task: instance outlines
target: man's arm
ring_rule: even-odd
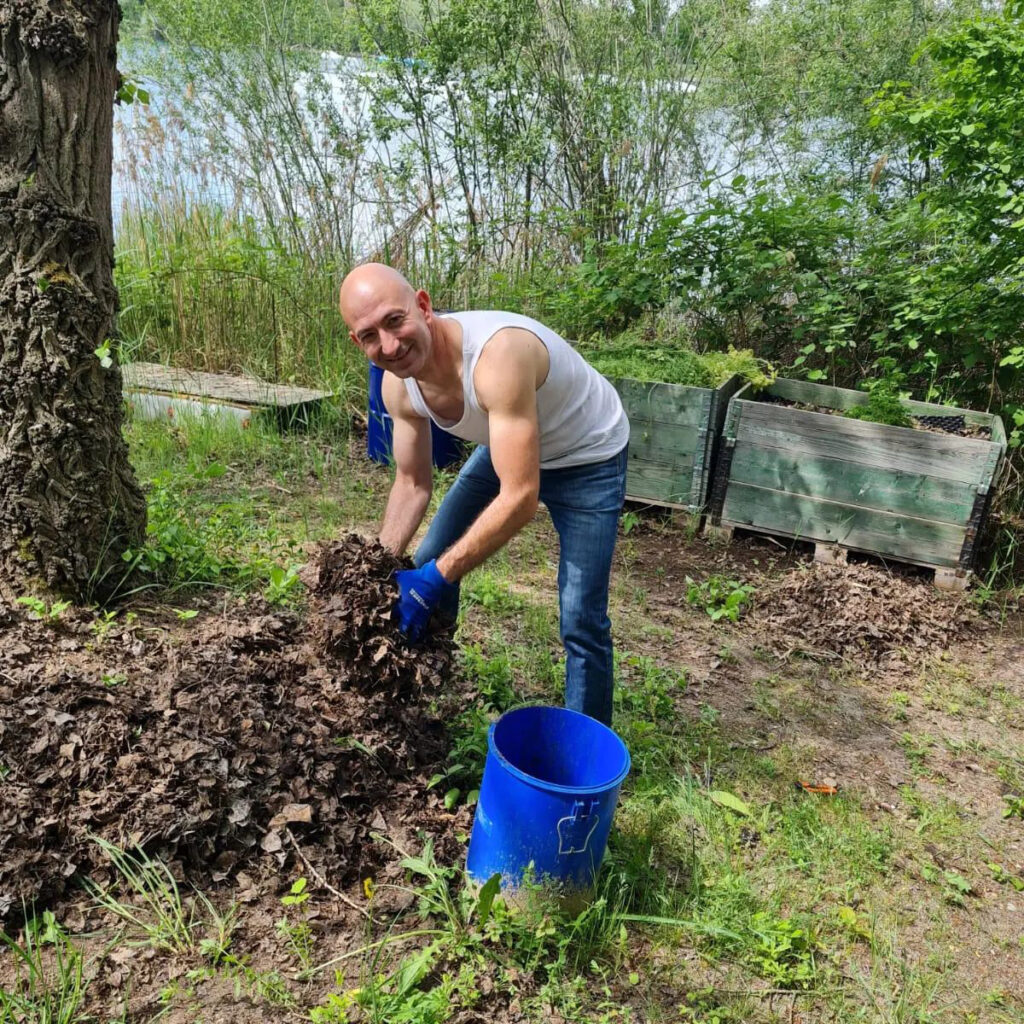
[[[534,517],[538,504],[540,477],[540,451],[536,391],[548,372],[548,351],[535,335],[519,329],[506,329],[495,335],[486,345],[475,368],[474,385],[480,405],[488,413],[489,445],[492,463],[500,484],[499,493],[458,541],[437,559],[437,568],[447,581],[455,582],[505,544]]]
[[[379,535],[379,541],[397,555],[402,555],[423,519],[431,497],[433,481],[432,464],[432,441],[429,421],[416,414],[410,402],[403,381],[385,372],[382,383],[382,397],[393,422],[393,454],[396,466],[396,474],[388,499]]]

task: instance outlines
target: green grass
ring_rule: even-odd
[[[57,921],[51,911],[45,911],[40,916],[28,915],[19,939],[0,931],[0,952],[6,949],[11,957],[12,974],[0,988],[0,1021],[22,1024],[77,1024],[89,1020],[83,1009],[88,986],[83,953]]]
[[[347,432],[329,421],[306,433],[280,433],[274,425],[257,420],[245,431],[229,418],[181,416],[171,425],[156,421],[134,420],[127,428],[133,466],[147,494],[148,521],[146,545],[128,555],[124,588],[157,586],[166,591],[199,587],[263,590],[269,600],[285,600],[295,593],[294,570],[307,559],[301,546],[364,522],[379,507],[380,491],[387,483],[382,473],[351,474],[347,456]],[[129,565],[137,571],[134,577],[126,576]]]
[[[340,395],[346,404],[362,407],[367,390],[365,359],[351,343],[335,303],[343,269],[305,250],[291,249],[253,221],[165,190],[159,199],[128,205],[118,221],[115,279],[122,300],[118,322],[123,360],[161,362],[195,369],[246,372],[269,380],[322,386]]]
[[[773,372],[749,350],[730,349],[726,352],[719,352],[698,354],[679,342],[668,339],[652,342],[639,337],[636,331],[629,331],[603,344],[590,343],[581,349],[588,361],[605,376],[612,378],[628,378],[702,388],[716,388],[736,374],[757,386],[766,386],[773,377]]]

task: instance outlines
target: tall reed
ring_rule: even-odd
[[[262,378],[347,391],[366,374],[363,359],[349,340],[335,303],[341,267],[313,260],[308,253],[291,251],[283,242],[272,240],[254,217],[192,199],[181,189],[167,189],[145,205],[131,201],[122,210],[117,229],[116,279],[122,301],[118,324],[124,358],[155,361],[191,368],[254,374]]]

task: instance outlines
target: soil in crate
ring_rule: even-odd
[[[911,429],[987,440],[991,439],[992,432],[990,427],[979,424],[967,423],[964,416],[960,415],[947,416],[931,415],[916,416],[911,414]],[[840,417],[844,417],[844,411],[830,407],[804,403],[772,395],[760,395],[757,400],[769,404]]]
[[[344,886],[366,876],[395,853],[371,835],[433,835],[439,860],[452,863],[462,855],[454,830],[469,825],[444,809],[425,783],[448,751],[446,729],[431,705],[442,689],[459,700],[452,639],[442,634],[411,650],[393,620],[395,558],[378,544],[353,535],[323,548],[311,571],[308,614],[275,610],[252,598],[181,623],[169,607],[123,625],[124,617],[98,633],[93,615],[67,612],[54,622],[34,620],[22,607],[0,607],[0,863],[0,923],[19,915],[24,902],[57,903],[82,874],[104,879],[107,863],[90,833],[122,846],[138,843],[201,888],[224,880],[238,886],[278,871],[300,849],[321,874]]]

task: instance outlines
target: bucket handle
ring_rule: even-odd
[[[556,827],[559,838],[559,855],[585,853],[591,837],[599,824],[600,816],[595,812],[602,802],[597,799],[590,801],[589,810],[584,810],[586,803],[578,800],[574,802],[571,814],[558,820]],[[577,845],[582,839],[582,845]]]

